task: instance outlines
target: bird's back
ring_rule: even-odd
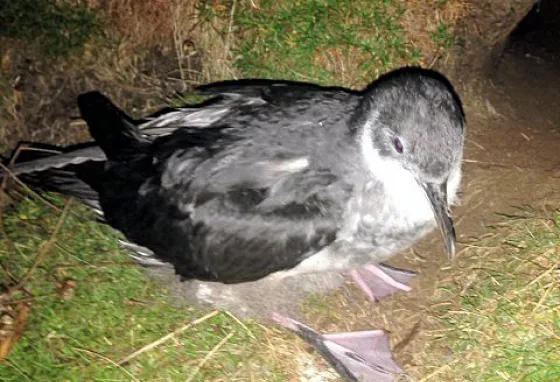
[[[147,145],[134,145],[134,154],[128,159],[110,157],[99,191],[100,200],[108,223],[122,231],[129,239],[154,251],[158,257],[173,264],[179,274],[189,278],[227,282],[238,282],[254,280],[283,269],[289,269],[334,241],[343,219],[347,202],[353,191],[348,167],[340,164],[345,161],[355,168],[357,156],[348,140],[354,139],[347,129],[352,107],[359,100],[355,95],[338,91],[328,92],[300,91],[298,97],[284,97],[280,94],[264,95],[266,102],[254,106],[231,108],[220,121],[203,129],[184,127]]]

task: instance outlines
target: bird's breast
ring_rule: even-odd
[[[402,168],[393,170],[393,176],[388,176],[383,179],[378,178],[365,182],[360,196],[354,200],[353,212],[354,220],[352,238],[356,246],[363,248],[371,248],[371,256],[377,261],[383,261],[412,245],[436,226],[433,212],[425,192],[412,175]]]

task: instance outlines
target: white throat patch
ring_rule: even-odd
[[[382,158],[377,151],[373,147],[370,133],[371,129],[369,125],[364,127],[360,140],[361,149],[365,165],[371,173],[384,187],[384,191],[391,201],[393,206],[402,211],[402,217],[411,222],[425,222],[434,219],[433,211],[424,190],[416,180],[412,172],[406,169],[399,163],[393,160]]]

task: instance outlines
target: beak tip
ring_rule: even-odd
[[[445,241],[448,258],[449,260],[453,260],[455,258],[456,252],[456,238],[455,231],[453,226],[452,225],[450,231],[445,239]]]
[[[426,183],[422,185],[430,202],[432,209],[434,213],[434,217],[443,237],[446,251],[449,261],[454,259],[456,250],[456,235],[453,223],[449,211],[447,201],[446,187],[447,187],[446,183],[440,184]]]
[[[449,250],[448,249],[447,254],[448,260],[450,260],[451,261],[455,259],[456,253],[455,245],[453,244]]]

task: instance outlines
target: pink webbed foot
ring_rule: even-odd
[[[381,382],[393,382],[402,370],[394,360],[389,345],[387,335],[381,330],[348,332],[328,334],[320,334],[309,327],[295,320],[273,312],[272,317],[273,321],[282,326],[293,331],[310,343],[337,372],[348,381]]]
[[[386,265],[375,265],[371,264],[361,269],[350,270],[350,274],[356,284],[367,296],[373,302],[399,291],[403,291],[407,292],[411,291],[411,287],[407,285],[408,280],[415,275],[413,272],[393,268]]]

